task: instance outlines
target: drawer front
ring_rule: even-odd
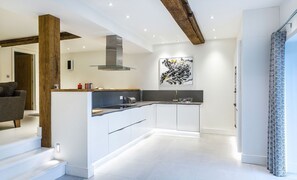
[[[131,140],[131,127],[128,127],[123,129],[110,134],[109,135],[109,153],[110,153],[129,143]]]
[[[148,120],[144,120],[142,121],[141,121],[137,123],[132,126],[131,127],[131,136],[132,140],[136,139],[141,136],[147,133],[148,132],[147,121]]]
[[[124,111],[109,114],[105,117],[108,119],[109,123],[109,133],[113,132],[117,130],[130,125],[131,124],[130,119],[130,111],[126,111],[128,110]]]
[[[134,108],[129,110],[131,115],[130,117],[131,119],[131,124],[132,124],[136,123],[145,119],[145,112],[144,107],[140,107],[138,108]]]

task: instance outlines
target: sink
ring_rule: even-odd
[[[177,99],[179,100],[179,103],[191,103],[193,100],[193,98],[189,97],[185,98],[181,98]]]
[[[192,101],[180,101],[177,103],[192,103]]]

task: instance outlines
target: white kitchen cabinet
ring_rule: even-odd
[[[147,132],[147,128],[148,129],[146,124],[147,120],[143,120],[138,122],[132,126],[131,127],[131,136],[132,140],[134,140],[143,135]]]
[[[148,129],[148,131],[149,131],[156,127],[156,105],[152,104],[154,105],[143,106],[142,108],[144,108],[145,116],[145,120],[146,118],[147,122],[145,122]]]
[[[131,123],[131,116],[134,116],[132,115],[130,110],[125,110],[127,111],[121,111],[112,113],[105,115],[109,122],[109,133],[113,132],[124,127],[126,127],[130,125]]]
[[[176,115],[176,105],[168,104],[157,104],[157,123],[156,127],[158,128],[167,129],[176,130],[177,126]]]
[[[177,130],[186,131],[199,132],[200,130],[200,114],[200,109],[199,105],[177,105]]]
[[[92,162],[95,162],[100,159],[107,155],[109,153],[108,146],[108,120],[103,116],[96,116],[98,117],[93,117],[93,118],[90,122],[90,141],[93,143],[90,143],[90,148],[92,155]]]
[[[138,107],[131,109],[127,110],[125,110],[130,112],[130,117],[129,115],[130,120],[130,124],[133,124],[143,120],[145,120],[145,111],[143,107]]]
[[[109,153],[110,153],[129,143],[132,139],[131,138],[131,127],[127,127],[125,128],[124,128],[109,134]]]
[[[133,140],[138,138],[139,137],[144,135],[153,129],[155,125],[155,118],[153,118],[153,117],[155,113],[153,112],[154,110],[153,105],[146,105],[148,106],[143,106],[139,108],[136,108],[139,110],[136,112],[136,116],[133,116],[134,120],[136,118],[139,120],[136,122],[135,120],[133,121],[137,123],[132,126],[131,125],[132,138]]]

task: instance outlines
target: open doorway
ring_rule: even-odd
[[[296,62],[297,56],[297,34],[292,35],[294,36],[289,37],[286,42],[285,57],[285,113],[286,135],[286,152],[287,168],[287,172],[297,174],[297,158],[296,154],[297,150],[297,138],[296,140],[297,133],[296,129],[297,125],[296,116],[297,118],[297,94],[296,96],[297,88],[297,60]]]
[[[34,56],[35,55],[21,52],[14,52],[14,74],[15,80],[18,84],[18,89],[26,90],[27,94],[26,97],[25,110],[33,110],[35,109],[34,96]]]

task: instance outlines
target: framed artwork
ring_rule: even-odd
[[[193,83],[193,57],[174,57],[172,58],[161,58],[160,61],[159,70],[160,76],[159,74],[160,80],[160,85],[192,85]]]

